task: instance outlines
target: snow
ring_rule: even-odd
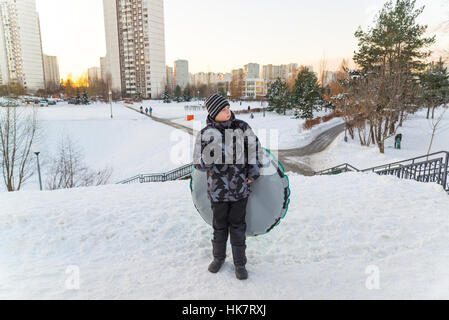
[[[114,185],[53,191],[23,191],[0,194],[0,299],[288,299],[406,299],[449,298],[449,216],[449,198],[440,186],[371,174],[349,173],[344,175],[316,177],[290,176],[291,200],[288,213],[279,225],[268,234],[247,240],[249,279],[243,282],[235,279],[230,246],[226,263],[218,274],[208,273],[207,267],[211,260],[211,244],[212,228],[203,221],[192,204],[188,181],[126,185]],[[372,272],[379,274],[379,289],[368,290]],[[79,270],[79,288],[72,282]]]
[[[72,105],[65,103],[59,103],[54,106],[34,108],[40,121],[42,137],[39,142],[41,167],[44,186],[52,156],[56,155],[61,138],[70,137],[83,153],[85,164],[92,170],[101,170],[108,167],[113,169],[110,184],[141,174],[166,172],[191,162],[194,142],[193,137],[182,131],[153,120],[145,115],[126,108],[123,103],[112,103],[113,120],[110,116],[110,105],[106,103],[96,103],[86,106]],[[285,116],[271,112],[267,112],[265,117],[260,113],[256,113],[254,119],[250,119],[248,114],[235,115],[236,117],[248,122],[255,131],[264,146],[273,150],[299,147],[309,144],[319,133],[343,121],[339,119],[334,119],[326,123],[316,126],[311,130],[302,130],[304,120],[292,118],[292,114]],[[187,126],[195,125],[198,130],[205,126],[207,111],[184,111],[184,105],[196,105],[198,102],[165,104],[161,101],[144,101],[127,106],[135,109],[153,107],[153,115]],[[260,103],[256,102],[234,103],[231,100],[232,110],[247,109],[248,104],[253,108],[260,108]],[[26,190],[35,190],[39,188],[38,178],[36,174],[22,187]],[[195,122],[186,122],[186,114],[195,114]],[[22,109],[30,112],[34,109],[28,106]],[[326,112],[319,112],[316,116],[322,116]]]
[[[280,115],[274,112],[259,113],[254,113],[254,118],[250,119],[250,114],[236,114],[236,118],[244,121],[248,123],[262,142],[263,145],[271,150],[282,150],[298,148],[305,146],[312,142],[319,134],[326,130],[343,122],[342,118],[336,118],[324,123],[315,126],[310,130],[305,130],[303,126],[306,120],[302,119],[294,119],[292,111],[288,111],[286,115]],[[198,131],[206,125],[207,114],[207,110],[185,110],[183,106],[203,106],[204,102],[197,103],[197,101],[165,104],[161,101],[145,101],[141,104],[137,103],[131,106],[137,110],[142,105],[144,109],[149,106],[153,107],[153,115],[162,118],[169,119],[173,122],[194,129],[194,131]],[[262,105],[258,102],[242,102],[241,106],[239,102],[230,102],[232,111],[243,110],[247,110],[248,106],[252,109],[266,107],[266,103]],[[314,112],[314,117],[327,115],[330,111]],[[187,115],[194,115],[194,121],[187,121]]]
[[[39,144],[42,174],[43,180],[47,176],[48,164],[56,153],[61,138],[69,136],[83,152],[85,165],[94,170],[101,170],[110,166],[113,170],[110,182],[114,183],[139,174],[162,172],[171,170],[189,162],[189,142],[184,143],[187,155],[182,158],[172,154],[171,150],[179,143],[176,139],[184,136],[179,130],[152,120],[146,116],[128,109],[118,103],[112,105],[113,119],[110,118],[110,105],[101,103],[84,106],[61,104],[54,106],[36,108],[42,131],[42,137]],[[35,189],[39,187],[36,176],[23,187],[27,189]],[[25,107],[25,110],[31,111],[31,107]]]
[[[398,129],[397,133],[402,133],[402,141],[400,150],[394,149],[394,136],[388,139],[385,144],[385,153],[381,154],[377,146],[372,144],[370,147],[361,146],[356,131],[356,139],[352,140],[348,134],[348,142],[344,142],[344,133],[340,134],[337,138],[327,149],[322,152],[306,158],[300,159],[313,168],[318,171],[346,163],[348,163],[359,169],[365,169],[385,164],[404,160],[420,156],[427,154],[432,133],[431,125],[433,120],[426,120],[426,110],[420,110],[405,121],[402,127]],[[442,151],[449,151],[449,111],[447,111],[437,129],[430,153],[434,153]],[[440,107],[435,111],[435,120],[442,112],[444,108]]]

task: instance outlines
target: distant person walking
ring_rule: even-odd
[[[140,112],[143,113],[143,108],[144,107],[140,106]]]
[[[148,115],[148,110],[149,112],[148,108],[149,107],[145,108],[146,115],[147,113]]]
[[[150,116],[152,116],[152,110],[153,110],[151,106],[150,108]]]

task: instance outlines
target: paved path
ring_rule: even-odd
[[[345,123],[333,127],[325,131],[316,137],[316,139],[306,146],[299,148],[284,150],[278,150],[277,153],[279,160],[283,165],[286,172],[290,171],[302,174],[308,176],[314,175],[314,170],[302,160],[301,162],[301,158],[323,151],[332,143],[339,134],[345,130]],[[143,112],[143,115],[147,116],[153,120],[173,127],[177,129],[183,130],[192,135],[194,135],[194,129],[173,122],[168,119],[166,119],[148,115]],[[140,113],[140,110],[124,105],[126,107],[136,112]]]
[[[277,150],[279,159],[284,166],[285,171],[291,171],[299,173],[308,176],[314,175],[314,170],[307,165],[306,163],[302,162],[300,158],[324,151],[335,139],[339,134],[345,130],[345,123],[333,127],[327,130],[322,133],[313,141],[308,145],[300,148],[291,149],[287,150]]]
[[[141,114],[150,118],[155,121],[171,126],[177,129],[183,130],[192,135],[194,135],[194,130],[191,128],[172,122],[171,119],[166,119],[153,116],[148,115],[150,114],[143,113]],[[141,113],[140,110],[134,108],[126,105],[123,105],[126,107],[136,112]],[[179,119],[177,118],[172,118],[175,119]]]

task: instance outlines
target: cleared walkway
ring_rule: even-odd
[[[283,165],[286,171],[290,171],[309,176],[314,175],[314,170],[305,163],[301,161],[301,158],[323,151],[332,143],[339,134],[345,130],[345,124],[340,124],[325,131],[318,136],[309,145],[299,148],[284,150],[278,150],[277,153],[279,159]],[[177,129],[183,130],[192,135],[194,135],[194,129],[173,122],[169,119],[160,118],[143,113],[143,115],[148,117],[155,121],[171,126]],[[126,107],[136,112],[141,113],[140,111],[132,107],[124,105]]]

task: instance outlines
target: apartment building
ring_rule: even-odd
[[[35,0],[0,0],[0,84],[6,84],[13,81],[20,83],[28,90],[32,92],[45,88],[44,75],[44,64],[42,50],[41,38],[38,13],[37,14]]]
[[[53,90],[58,88],[60,84],[60,75],[58,59],[56,56],[49,56],[44,54],[43,57],[44,76],[45,82],[45,88],[48,89]]]
[[[120,91],[125,96],[139,96],[145,98],[159,98],[165,89],[166,81],[164,11],[164,5],[163,0],[103,0],[105,29],[106,33],[106,77],[110,79],[112,90]]]

